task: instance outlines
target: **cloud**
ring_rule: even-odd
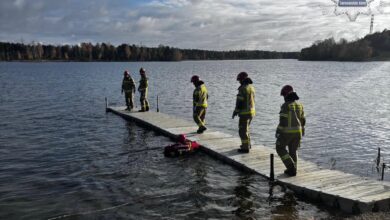
[[[14,3],[14,5],[18,8],[22,8],[24,6],[25,2],[24,0],[15,0]]]
[[[192,48],[222,50],[249,49],[288,51],[296,51],[316,41],[329,37],[355,39],[363,36],[369,32],[370,16],[359,16],[356,22],[349,22],[347,16],[336,16],[332,13],[324,13],[324,9],[333,7],[334,3],[330,0],[317,0],[309,1],[305,0],[285,1],[263,0],[154,0],[150,1],[118,0],[114,1],[106,0],[65,0],[61,1],[39,0],[32,1],[18,0],[1,0],[0,5],[0,41],[14,41],[23,38],[26,42],[35,41],[58,44],[67,43],[78,43],[82,41],[99,42],[110,42],[114,44],[126,43],[153,46],[161,44],[184,48]],[[379,14],[376,19],[375,30],[379,31],[385,29],[389,18],[387,14]]]

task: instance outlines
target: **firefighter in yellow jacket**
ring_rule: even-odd
[[[198,135],[202,133],[207,129],[205,125],[205,120],[206,110],[208,106],[207,99],[208,101],[208,92],[206,87],[204,83],[200,78],[198,75],[195,75],[191,77],[191,82],[194,84],[195,88],[193,94],[193,118],[199,127],[197,131]]]
[[[141,81],[140,79],[138,90],[140,94],[140,98],[141,110],[138,111],[141,112],[149,111],[149,103],[147,98],[148,94],[148,79],[146,76],[146,72],[144,68],[140,68],[139,73],[140,71]]]
[[[236,107],[232,116],[233,120],[236,115],[240,116],[239,117],[239,134],[242,144],[238,150],[238,152],[243,153],[249,153],[249,149],[251,148],[251,144],[249,127],[252,120],[256,113],[255,108],[255,90],[253,86],[253,82],[248,76],[247,72],[242,72],[237,75],[237,80],[242,85],[238,88],[238,92],[236,100]]]
[[[294,92],[293,87],[289,85],[285,85],[281,90],[281,94],[284,98],[285,102],[281,107],[279,115],[279,124],[276,131],[276,150],[282,161],[287,169],[283,172],[287,175],[291,176],[295,176],[297,171],[297,151],[300,146],[301,139],[304,134],[306,121],[302,104],[296,101],[300,99],[297,94]],[[285,148],[288,147],[288,150]]]
[[[127,70],[125,71],[124,72],[124,77],[122,83],[122,94],[125,93],[126,106],[127,106],[126,110],[130,111],[132,110],[134,106],[133,99],[133,95],[135,92],[135,83],[134,81]]]

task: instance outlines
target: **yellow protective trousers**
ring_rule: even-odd
[[[195,108],[193,112],[193,118],[196,124],[200,127],[205,127],[205,121],[206,109],[207,108],[198,106],[196,107]]]
[[[253,117],[250,115],[242,115],[240,116],[239,117],[239,135],[242,143],[241,148],[242,149],[247,150],[251,147],[250,136],[250,129],[249,127]]]
[[[285,134],[281,133],[276,142],[276,150],[279,156],[287,169],[297,169],[297,163],[298,155],[297,151],[300,146],[301,140],[301,135],[299,134]],[[286,148],[286,147],[288,147],[288,152]]]
[[[149,103],[147,99],[147,93],[146,91],[142,91],[141,93],[140,91],[140,98],[141,110],[146,111],[150,110],[149,109]]]
[[[130,110],[134,107],[133,98],[133,91],[131,90],[126,90],[124,91],[125,95],[125,99],[127,108],[131,109]]]

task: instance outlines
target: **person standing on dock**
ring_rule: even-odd
[[[292,176],[296,176],[297,170],[297,151],[300,146],[301,139],[305,132],[305,128],[304,127],[306,122],[302,103],[297,102],[299,98],[295,91],[294,93],[293,87],[289,85],[285,85],[281,90],[281,94],[284,98],[285,103],[281,107],[279,115],[279,124],[276,131],[275,137],[277,138],[276,143],[276,150],[282,161],[287,169],[283,172],[287,175]],[[288,151],[286,150],[286,146],[288,146]]]
[[[126,106],[127,106],[126,110],[130,111],[132,110],[134,106],[133,99],[133,95],[135,92],[135,83],[133,79],[127,70],[124,71],[124,76],[122,84],[122,89],[121,94],[125,93]]]
[[[140,68],[139,73],[140,71],[141,79],[139,83],[140,83],[138,89],[140,96],[141,110],[138,111],[141,112],[149,111],[149,103],[147,99],[148,93],[148,79],[146,76],[146,72],[144,68]]]
[[[239,118],[239,134],[242,144],[238,150],[239,153],[249,153],[249,149],[251,148],[251,144],[249,127],[252,120],[256,113],[255,108],[255,90],[253,86],[253,82],[248,76],[247,72],[240,72],[237,76],[237,81],[239,81],[240,85],[237,96],[236,101],[236,106],[232,116],[233,120],[238,114]]]
[[[208,129],[205,126],[205,120],[206,110],[208,106],[207,99],[208,101],[208,92],[206,87],[204,83],[200,78],[197,74],[191,77],[191,83],[193,83],[195,87],[193,94],[193,118],[199,127],[197,131],[198,134],[204,133],[203,132]]]

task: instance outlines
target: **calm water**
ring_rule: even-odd
[[[374,165],[378,147],[382,148],[383,162],[390,162],[390,89],[390,63],[381,62],[363,63],[316,62],[300,62],[292,60],[271,60],[267,61],[242,61],[114,63],[0,63],[0,219],[46,219],[61,216],[65,219],[202,219],[208,218],[241,219],[313,219],[346,217],[336,211],[327,209],[317,204],[305,202],[279,187],[270,188],[266,180],[260,177],[243,173],[202,153],[184,158],[164,158],[161,150],[152,149],[172,143],[168,139],[104,111],[104,97],[108,97],[112,105],[123,105],[125,99],[120,94],[122,71],[127,68],[138,81],[139,77],[135,72],[142,66],[147,69],[150,80],[150,102],[154,109],[156,96],[160,95],[160,111],[191,120],[191,101],[193,88],[189,81],[192,74],[199,74],[205,81],[210,93],[210,106],[206,117],[209,126],[237,136],[237,120],[230,120],[238,85],[235,79],[237,73],[244,70],[250,74],[256,86],[257,115],[252,124],[252,135],[255,143],[273,147],[275,128],[278,122],[278,112],[283,100],[278,94],[282,85],[288,83],[294,86],[304,105],[307,117],[306,133],[299,156],[325,167],[344,171],[375,179],[379,177]],[[386,178],[390,181],[390,171]]]

